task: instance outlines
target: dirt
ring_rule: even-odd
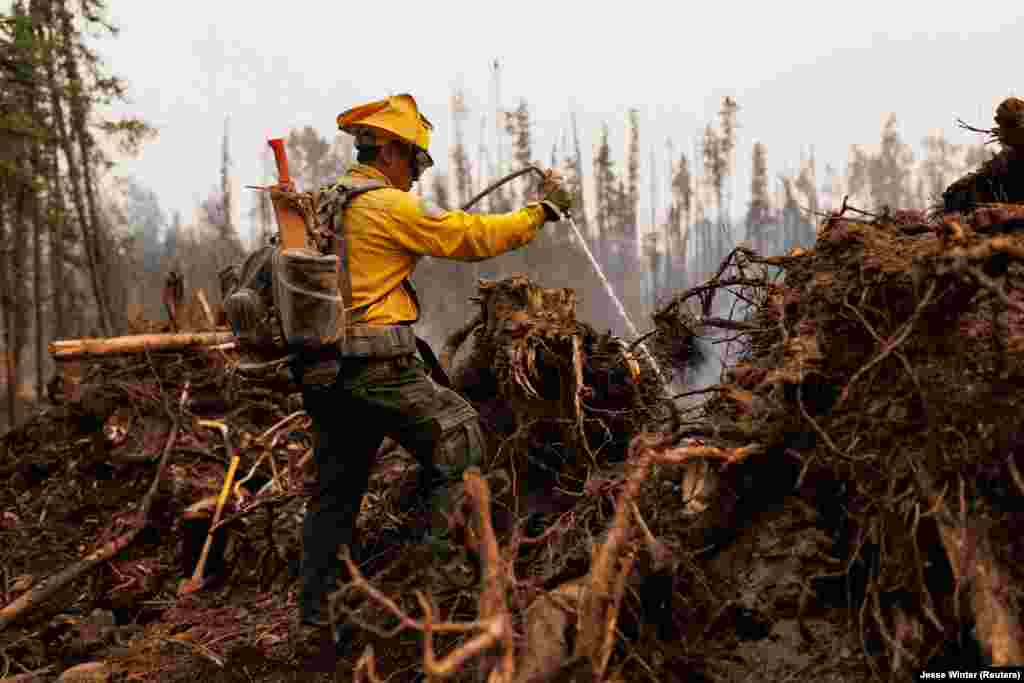
[[[1019,619],[1024,485],[1014,459],[1021,449],[1024,306],[1021,283],[1024,249],[1010,210],[1001,214],[825,220],[815,249],[769,260],[738,249],[711,281],[681,294],[655,316],[650,346],[677,381],[701,362],[700,344],[738,333],[723,380],[681,411],[670,411],[653,371],[619,341],[575,320],[575,295],[517,278],[481,287],[481,313],[446,350],[457,386],[477,405],[491,440],[487,466],[497,547],[508,584],[500,592],[521,645],[530,629],[528,607],[568,586],[595,585],[595,560],[623,528],[625,541],[607,567],[629,567],[618,589],[607,666],[577,651],[587,627],[575,612],[559,636],[567,653],[545,680],[713,681],[784,680],[860,681],[904,676],[917,666],[1012,661]],[[147,527],[132,544],[0,630],[0,677],[33,672],[44,681],[81,662],[108,662],[114,681],[351,681],[370,653],[381,680],[422,681],[424,637],[416,627],[392,632],[399,619],[378,601],[340,593],[335,603],[354,611],[336,646],[329,634],[298,629],[295,599],[310,427],[292,390],[273,379],[245,377],[230,352],[195,352],[90,361],[67,367],[56,402],[3,440],[0,497],[0,602],[9,605],[34,585],[131,528],[173,427],[179,428]],[[368,581],[412,619],[423,618],[417,592],[430,599],[444,620],[466,623],[477,619],[496,580],[475,574],[482,547],[469,510],[451,521],[463,548],[443,562],[413,540],[416,464],[389,442],[383,447],[359,521],[365,547],[357,560]],[[228,500],[229,524],[217,532],[201,591],[178,593],[196,565],[230,456],[239,453],[241,487]],[[749,303],[743,315],[724,319],[715,298],[731,291]],[[440,658],[467,642],[465,633],[433,635]],[[229,442],[199,420],[219,420],[229,427]],[[478,659],[470,659],[453,680],[472,680]],[[632,479],[646,458],[659,458],[642,481]],[[991,587],[980,578],[986,572],[1004,582]]]

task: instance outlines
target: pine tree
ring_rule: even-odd
[[[942,202],[942,194],[946,188],[953,180],[958,170],[956,160],[960,155],[962,147],[946,140],[944,134],[940,131],[927,136],[922,142],[926,150],[926,156],[921,165],[922,198],[926,204],[936,205]]]
[[[337,155],[338,145],[333,146],[311,126],[306,126],[301,129],[291,131],[286,141],[289,158],[289,169],[292,175],[298,182],[298,189],[311,191],[333,182],[345,163]]]
[[[217,247],[214,251],[213,267],[218,270],[239,260],[244,252],[234,218],[234,210],[232,196],[232,189],[229,122],[226,118],[223,137],[220,174],[221,180],[219,193],[212,194],[203,204],[205,219],[213,229],[217,240]]]
[[[433,201],[441,208],[445,210],[450,210],[450,200],[448,186],[448,181],[445,175],[439,172],[434,172],[432,180],[431,193],[433,197]]]
[[[163,250],[161,243],[161,237],[166,221],[155,192],[142,186],[133,179],[129,179],[126,197],[125,218],[131,235],[137,238],[141,247],[144,270],[148,272],[158,272]]]
[[[771,202],[769,196],[767,157],[766,146],[759,141],[753,145],[750,202],[748,208],[746,223],[748,239],[752,242],[754,250],[764,253],[766,245],[764,242],[763,227],[770,219]]]
[[[870,177],[872,200],[876,209],[887,207],[893,210],[902,208],[908,204],[910,197],[909,183],[913,158],[913,151],[901,141],[895,114],[890,114],[883,127],[880,149],[878,156],[874,158],[870,168]]]
[[[798,240],[800,219],[800,208],[797,198],[794,179],[782,175],[781,179],[784,195],[783,212],[783,229],[779,236],[778,252],[782,253],[788,250],[796,244]]]
[[[719,141],[719,151],[721,158],[718,163],[721,167],[722,183],[728,177],[732,175],[733,164],[733,155],[736,145],[736,134],[738,106],[732,97],[726,96],[723,100],[721,109],[719,113],[720,122]],[[729,202],[726,202],[726,222],[730,212],[728,208]],[[718,192],[723,193],[724,188]],[[720,212],[723,207],[719,206]]]
[[[40,395],[49,359],[44,352],[48,331],[62,337],[87,324],[92,332],[110,334],[124,318],[112,310],[112,292],[120,288],[119,257],[98,188],[99,173],[108,162],[96,140],[97,133],[106,134],[125,151],[132,152],[151,130],[137,120],[113,122],[98,118],[94,105],[121,99],[125,84],[104,72],[98,58],[83,38],[84,29],[94,38],[111,28],[102,18],[105,5],[97,0],[14,0],[8,12],[0,11],[0,200],[0,318],[4,333],[4,365],[7,376],[8,424],[17,420],[23,358],[35,369],[35,394]],[[81,298],[79,283],[83,275],[91,288],[92,304]]]
[[[850,196],[855,197],[866,195],[871,207],[877,210],[887,207],[893,210],[909,206],[913,199],[911,187],[912,165],[914,157],[911,149],[903,143],[898,131],[897,121],[894,114],[890,114],[883,125],[880,148],[877,155],[871,155],[855,144],[851,149],[851,159],[848,166],[848,185]]]
[[[532,163],[533,153],[532,148],[531,125],[528,105],[525,99],[521,99],[518,107],[507,119],[507,131],[512,139],[513,149],[513,158],[516,169],[524,168]],[[532,173],[523,178],[521,188],[520,203],[524,203],[534,196],[537,186],[537,180]]]
[[[802,162],[800,172],[794,183],[794,188],[802,197],[804,202],[812,224],[818,211],[818,203],[815,156],[812,151],[807,161]],[[797,239],[803,243],[806,234]]]
[[[593,168],[596,206],[595,217],[599,258],[607,265],[613,228],[615,176],[608,137],[609,133],[607,124],[603,124],[597,149],[593,158]]]
[[[668,268],[672,278],[666,283],[666,288],[673,289],[685,286],[687,265],[687,243],[690,232],[690,218],[693,201],[693,189],[689,161],[685,152],[681,152],[679,160],[672,175],[671,184],[672,202],[669,213],[667,234]]]
[[[718,213],[718,226],[716,227],[709,221],[702,223],[702,245],[701,252],[704,262],[704,271],[709,272],[714,269],[723,255],[722,234],[726,218],[724,211],[724,184],[728,169],[723,141],[709,123],[705,129],[702,142],[702,149],[704,165],[705,184],[713,194]]]
[[[472,192],[472,173],[464,142],[464,136],[463,123],[469,112],[464,103],[463,93],[459,90],[451,97],[451,108],[455,134],[455,142],[452,149],[451,156],[456,189],[457,200],[460,206],[465,204],[470,200]]]
[[[632,108],[628,110],[627,120],[628,140],[627,153],[626,186],[624,216],[628,237],[635,237],[637,231],[639,196],[640,168],[639,119],[639,110]]]
[[[847,185],[849,196],[856,201],[863,198],[864,194],[869,191],[870,187],[869,177],[871,160],[868,154],[858,145],[852,145],[850,151],[850,160],[847,167]]]
[[[233,195],[231,179],[230,134],[230,117],[225,117],[222,145],[221,188],[224,222],[223,229],[226,239],[238,239],[237,227],[234,218]]]
[[[575,198],[574,217],[584,235],[588,234],[588,218],[584,194],[584,172],[575,111],[571,115],[571,122],[573,137],[573,152],[571,164],[573,171],[570,187]]]
[[[654,310],[657,306],[660,293],[658,287],[662,266],[663,256],[658,244],[658,233],[652,230],[644,236],[643,253],[647,265],[644,275],[646,302],[649,310]]]
[[[179,254],[180,244],[183,238],[183,228],[181,212],[176,210],[174,214],[165,236],[163,246],[163,255],[162,260],[164,264],[164,270],[175,269],[173,265],[179,258]]]

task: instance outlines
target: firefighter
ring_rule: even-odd
[[[475,262],[528,245],[546,222],[559,220],[572,204],[572,196],[552,172],[541,190],[543,199],[511,213],[484,215],[444,210],[410,192],[412,185],[433,162],[428,150],[432,128],[411,95],[401,94],[350,109],[337,117],[339,129],[354,136],[358,157],[338,183],[363,190],[336,210],[335,234],[341,233],[342,268],[341,289],[349,317],[344,343],[298,355],[293,371],[303,387],[304,406],[312,421],[317,475],[304,519],[299,618],[304,625],[324,625],[327,597],[343,574],[336,552],[345,543],[356,553],[355,525],[378,448],[389,435],[421,463],[421,505],[430,512],[430,527],[423,540],[442,553],[446,528],[444,513],[451,490],[467,467],[481,463],[484,445],[477,414],[467,401],[445,386],[435,367],[434,380],[423,356],[433,356],[421,341],[418,348],[411,327],[419,318],[420,306],[409,278],[422,255]]]

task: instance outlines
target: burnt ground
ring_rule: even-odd
[[[501,579],[477,580],[467,551],[442,564],[411,540],[422,521],[409,505],[417,472],[401,449],[385,444],[360,520],[365,550],[357,559],[365,577],[411,619],[423,619],[416,592],[428,597],[445,621],[472,622],[497,593],[509,615],[520,671],[533,653],[552,664],[540,680],[835,681],[904,680],[913,668],[1019,661],[1024,482],[1017,467],[1023,421],[1024,323],[1018,208],[1005,207],[963,216],[886,216],[870,221],[833,217],[823,223],[816,248],[768,260],[738,249],[709,282],[681,294],[654,317],[658,332],[650,341],[666,366],[685,373],[697,339],[737,335],[729,367],[703,402],[672,414],[652,392],[652,377],[619,342],[572,322],[572,297],[535,292],[520,279],[486,289],[474,349],[458,358],[457,384],[479,409],[491,440],[488,474],[498,554],[506,560]],[[356,613],[338,647],[324,634],[309,638],[293,626],[308,425],[289,391],[239,374],[229,353],[196,351],[68,364],[51,406],[3,440],[0,498],[0,619],[49,577],[132,528],[164,450],[169,458],[143,529],[130,544],[0,628],[0,675],[52,680],[77,663],[105,662],[109,680],[222,681],[351,680],[369,645],[381,680],[422,680],[424,636],[373,601],[350,592],[337,599]],[[218,530],[201,591],[178,595],[196,562],[230,455],[224,439],[198,420],[221,420],[242,463],[226,514],[234,521]],[[615,607],[580,601],[545,641],[534,638],[533,606],[578,586],[594,586],[607,566],[626,568],[612,591]],[[604,670],[587,641],[587,613],[611,619]],[[732,293],[750,304],[736,319],[717,319],[714,299]],[[463,633],[434,635],[439,658],[469,641]],[[484,555],[480,529],[467,523],[456,536]],[[484,659],[469,658],[453,680],[471,680]],[[604,549],[615,562],[598,570]]]

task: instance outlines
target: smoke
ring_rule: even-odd
[[[694,341],[695,353],[685,380],[686,390],[702,389],[717,383],[720,377],[723,364],[723,360],[718,350],[720,346],[712,343],[716,340],[712,337],[705,337],[697,336]]]

